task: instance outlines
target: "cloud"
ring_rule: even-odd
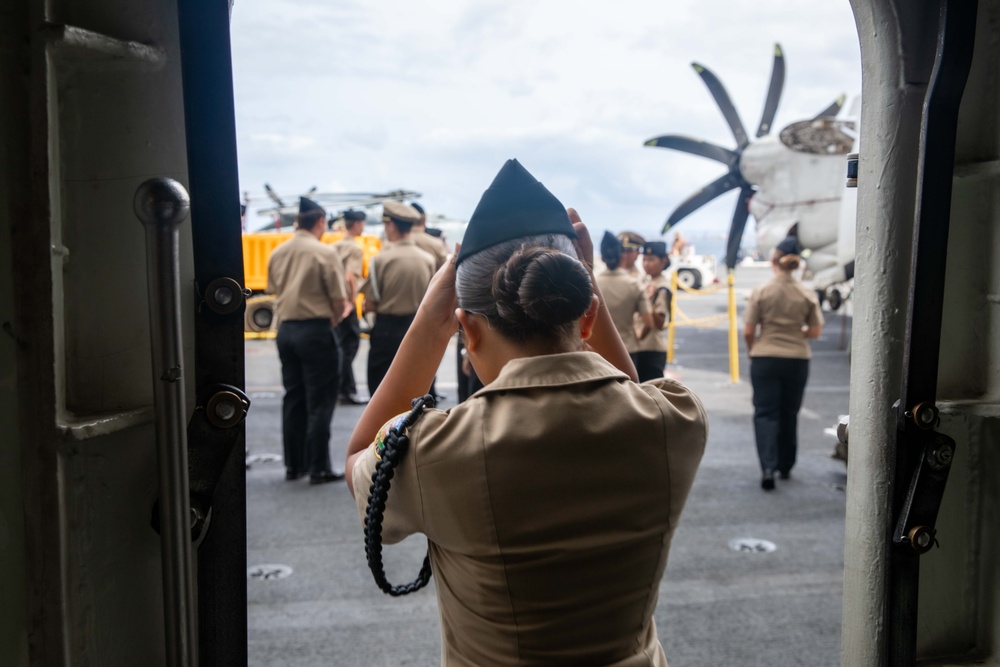
[[[421,191],[430,209],[453,217],[467,217],[505,159],[516,156],[568,204],[577,205],[599,224],[657,231],[669,212],[689,194],[723,173],[721,165],[697,157],[642,146],[646,139],[666,133],[684,134],[732,148],[734,138],[704,84],[690,67],[691,60],[708,65],[724,82],[749,132],[756,128],[769,79],[774,42],[783,44],[787,67],[785,93],[775,121],[776,128],[817,113],[841,93],[860,90],[860,56],[849,3],[825,3],[802,8],[775,0],[760,0],[751,5],[731,0],[678,0],[658,5],[639,0],[609,2],[556,0],[436,0],[433,6],[399,0],[363,1],[238,0],[233,11],[232,31],[241,188],[257,193],[265,180],[286,193],[303,191],[314,183],[358,192],[405,187]],[[726,195],[683,221],[686,228],[727,230],[736,196]]]

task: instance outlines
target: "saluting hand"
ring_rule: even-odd
[[[593,243],[588,230],[582,220],[577,211],[573,208],[568,208],[567,211],[569,219],[578,237],[573,242],[580,260],[592,273],[594,264],[593,255]]]
[[[450,257],[434,275],[422,300],[419,309],[424,314],[431,325],[438,327],[450,337],[458,330],[458,321],[455,315],[457,307],[457,298],[455,289],[456,269],[456,259],[461,244],[456,244],[454,253]]]

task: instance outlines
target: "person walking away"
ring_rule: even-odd
[[[310,484],[321,484],[343,479],[344,475],[331,470],[329,449],[330,429],[340,384],[341,350],[333,329],[341,320],[350,304],[343,266],[335,248],[320,241],[327,227],[326,211],[314,201],[301,197],[295,235],[273,251],[268,264],[268,290],[276,295],[275,307],[280,322],[276,340],[285,392],[282,413],[282,431],[287,480],[294,480],[309,475]]]
[[[797,419],[807,381],[811,351],[808,341],[820,336],[824,320],[815,293],[801,284],[793,274],[801,262],[799,245],[796,236],[788,236],[772,250],[771,263],[774,274],[771,280],[753,290],[746,309],[744,337],[751,362],[750,370],[753,395],[755,437],[762,475],[761,487],[767,491],[775,489],[775,475],[788,480],[797,455]]]
[[[621,264],[623,256],[623,245],[620,239],[609,232],[605,232],[600,247],[602,259],[608,269],[595,277],[603,294],[613,321],[620,337],[634,364],[636,363],[640,340],[648,336],[653,329],[653,319],[649,301],[641,285],[628,275]],[[640,324],[637,332],[636,325],[637,319]]]
[[[363,251],[359,240],[364,231],[366,218],[365,212],[351,209],[343,213],[345,236],[333,246],[343,262],[350,295],[351,303],[361,285],[363,269]],[[360,325],[356,308],[352,308],[337,326],[336,331],[342,350],[343,360],[339,396],[341,404],[362,405],[368,401],[358,396],[353,369],[353,365],[360,343]]]
[[[631,231],[622,231],[616,237],[621,241],[623,249],[620,266],[628,276],[637,281],[641,282],[644,275],[639,269],[636,264],[638,258],[642,250],[645,240],[641,235]]]
[[[436,275],[385,381],[366,407],[348,446],[349,488],[363,517],[378,465],[386,431],[426,388],[460,323],[471,362],[487,386],[447,411],[428,407],[407,431],[409,447],[392,475],[383,515],[366,529],[391,544],[417,532],[426,536],[440,614],[442,665],[601,665],[667,667],[652,616],[672,539],[706,444],[707,418],[700,401],[687,388],[667,378],[640,385],[593,277],[593,249],[585,226],[514,159],[505,164],[471,216],[459,254]]]
[[[647,281],[644,286],[645,294],[651,305],[652,327],[651,333],[637,342],[637,350],[633,358],[640,382],[663,377],[667,359],[667,343],[662,329],[669,320],[672,295],[667,277],[663,273],[671,265],[666,243],[662,241],[651,241],[644,244],[642,254],[642,265]],[[635,326],[641,329],[642,324],[641,315],[634,315]]]
[[[367,364],[367,379],[370,396],[374,395],[386,373],[414,317],[421,300],[435,271],[435,258],[417,247],[411,236],[411,228],[419,219],[419,213],[409,205],[394,201],[388,201],[383,204],[383,219],[387,244],[369,261],[369,273],[360,291],[364,298],[364,312],[375,312],[375,322],[370,333],[370,345]]]

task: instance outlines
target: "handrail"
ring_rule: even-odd
[[[134,197],[134,210],[145,229],[154,393],[155,425],[160,487],[159,512],[167,664],[171,667],[192,667],[197,665],[196,606],[193,575],[184,384],[182,374],[182,349],[179,274],[179,224],[188,216],[189,196],[180,184],[168,178],[152,178],[141,184]]]

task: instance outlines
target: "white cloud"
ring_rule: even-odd
[[[774,42],[783,44],[788,69],[775,127],[815,114],[840,94],[860,91],[859,50],[849,3],[811,3],[807,8],[772,0],[744,3],[734,0],[673,0],[668,3],[549,0],[437,0],[433,3],[296,0],[237,0],[232,22],[241,188],[257,194],[266,180],[285,195],[302,192],[313,184],[352,191],[378,191],[404,187],[422,192],[429,209],[455,217],[467,217],[505,159],[515,156],[568,205],[578,206],[596,226],[657,231],[670,211],[689,194],[722,174],[722,166],[697,157],[642,146],[646,139],[666,133],[685,134],[731,147],[734,141],[714,101],[689,64],[696,60],[712,69],[723,80],[751,135],[756,128],[769,79]],[[735,199],[730,193],[693,214],[683,224],[686,232],[727,230]]]

